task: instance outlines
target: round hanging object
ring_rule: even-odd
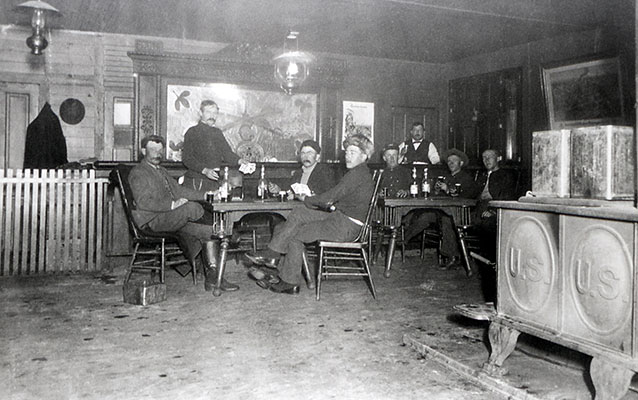
[[[85,115],[85,108],[83,104],[80,100],[72,98],[68,98],[61,104],[60,109],[60,116],[63,121],[68,124],[73,125],[77,124],[82,121]]]

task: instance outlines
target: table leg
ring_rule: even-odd
[[[221,295],[222,291],[221,288],[222,280],[225,269],[230,236],[225,236],[221,238],[220,251],[218,262],[218,274],[217,278],[213,292],[213,295],[217,297]]]
[[[601,359],[598,357],[594,357],[591,362],[590,367],[590,374],[595,390],[595,399],[608,400],[612,400],[621,399],[627,392],[634,372],[630,370]]]
[[[387,279],[390,277],[390,271],[393,258],[396,244],[397,234],[397,229],[394,225],[388,228],[390,232],[390,236],[386,258],[386,263],[384,275]]]

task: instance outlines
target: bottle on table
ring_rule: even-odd
[[[220,201],[224,202],[228,202],[230,194],[231,189],[230,188],[230,184],[228,174],[229,176],[229,167],[225,166],[227,167],[224,167],[224,173],[223,178],[221,184],[220,182],[219,193]]]
[[[411,197],[416,198],[418,195],[419,190],[419,186],[417,182],[417,176],[416,167],[413,167],[412,172],[412,182],[410,186],[410,193]]]
[[[423,177],[421,188],[422,194],[424,198],[428,198],[430,193],[430,186],[428,176],[428,167],[424,168]]]
[[[257,187],[257,195],[258,199],[262,200],[262,201],[266,199],[268,192],[268,183],[266,179],[265,178],[265,165],[262,164],[261,168],[260,177]]]

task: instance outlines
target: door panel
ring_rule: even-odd
[[[435,142],[438,137],[438,113],[435,108],[425,107],[414,107],[392,106],[392,143],[398,144],[403,141],[409,138],[411,129],[413,123],[419,121],[423,122],[426,134],[426,138],[431,141]],[[438,149],[439,144],[435,143]]]
[[[26,135],[26,131],[29,123],[36,117],[39,109],[38,99],[39,91],[39,85],[35,84],[29,84],[0,82],[0,168],[23,168],[23,163]]]

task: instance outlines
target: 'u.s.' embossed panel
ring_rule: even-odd
[[[565,217],[565,224],[565,307],[563,317],[563,331],[567,334],[626,353],[631,352],[631,325],[633,265],[633,229],[631,223],[572,217]]]

